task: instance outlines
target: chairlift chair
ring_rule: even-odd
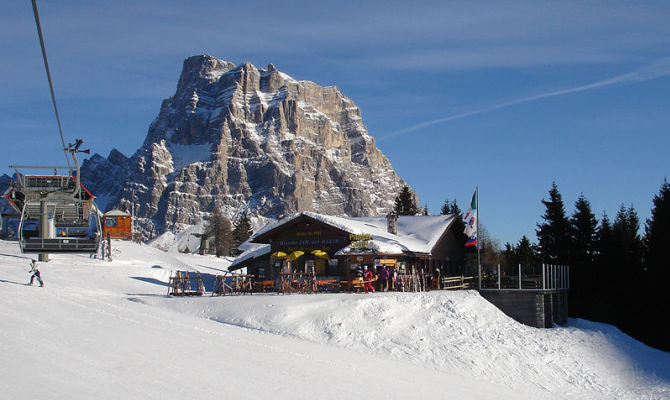
[[[99,211],[93,200],[94,196],[79,182],[79,166],[75,153],[82,152],[78,148],[81,142],[77,141],[76,145],[70,145],[67,149],[73,156],[75,167],[24,167],[14,166],[18,182],[11,187],[14,192],[11,197],[15,200],[12,205],[16,208],[21,207],[21,218],[18,231],[19,245],[22,253],[96,253],[102,237],[102,225]],[[29,175],[20,173],[18,168],[35,169],[52,169],[56,172],[52,175]],[[68,175],[58,175],[58,169],[69,169]],[[39,233],[44,229],[43,236]]]
[[[23,210],[19,227],[19,245],[23,253],[97,253],[102,234],[101,223],[97,207],[91,200],[87,201],[41,200],[26,200]],[[41,238],[40,231],[42,220],[42,201],[46,207],[47,219],[47,238]]]

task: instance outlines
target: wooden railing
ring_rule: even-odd
[[[476,276],[462,276],[458,276],[444,277],[440,278],[439,283],[440,284],[439,289],[449,290],[460,289],[470,289],[475,288],[476,284]]]

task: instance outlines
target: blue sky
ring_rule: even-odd
[[[361,108],[364,122],[384,154],[434,214],[446,199],[456,198],[465,209],[476,186],[480,188],[480,220],[501,243],[518,241],[523,234],[535,241],[535,226],[544,210],[540,203],[555,180],[570,214],[580,192],[586,196],[598,218],[605,210],[612,219],[621,204],[634,206],[643,221],[649,216],[653,198],[670,169],[667,153],[670,148],[670,23],[670,2],[591,1],[369,2],[237,2],[201,1],[191,5],[175,1],[62,1],[38,1],[46,45],[66,142],[83,137],[86,147],[106,156],[113,147],[130,156],[140,145],[163,100],[174,93],[184,57],[204,53],[238,64],[248,60],[260,68],[270,63],[296,79],[337,86]],[[2,137],[0,173],[13,173],[7,165],[65,165],[42,60],[30,1],[0,0],[0,130]]]

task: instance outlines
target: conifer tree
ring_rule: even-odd
[[[442,215],[446,215],[451,214],[451,206],[448,198],[443,204],[441,208],[440,214]]]
[[[528,268],[534,266],[536,263],[535,257],[535,253],[533,249],[533,246],[528,238],[524,235],[523,235],[516,247],[515,251],[516,259],[516,264],[521,264],[523,267]]]
[[[568,262],[569,236],[569,225],[561,195],[554,181],[549,192],[549,200],[542,200],[546,210],[542,218],[545,222],[537,225],[536,234],[538,238],[538,245],[542,261],[546,263],[558,264]]]
[[[638,232],[640,227],[637,214],[632,206],[627,208],[622,204],[612,225],[612,258],[610,268],[611,277],[608,297],[615,309],[611,310],[614,319],[613,323],[621,329],[630,333],[636,319],[634,307],[638,306],[639,299],[637,295],[640,282],[643,244]]]
[[[606,212],[603,213],[597,233],[596,248],[595,275],[593,283],[594,291],[592,301],[588,304],[586,313],[591,316],[593,320],[610,323],[614,323],[614,310],[612,310],[612,302],[610,298],[612,294],[612,289],[616,281],[612,272],[612,268],[615,257],[615,245],[612,224]]]
[[[645,262],[645,270],[643,276],[642,284],[645,289],[642,293],[642,306],[638,313],[639,319],[638,323],[644,336],[643,340],[647,343],[664,351],[670,351],[670,338],[665,330],[660,329],[656,326],[658,319],[658,304],[667,304],[667,284],[670,280],[670,250],[668,246],[670,242],[670,185],[665,179],[658,194],[654,196],[650,219],[646,219],[644,240],[646,245]]]
[[[215,207],[205,226],[205,230],[206,234],[213,238],[214,244],[214,251],[217,257],[221,257],[230,253],[232,245],[232,226],[230,220],[223,215],[219,209]]]
[[[569,314],[573,317],[585,317],[586,309],[595,290],[595,282],[596,278],[594,260],[596,249],[597,221],[595,216],[591,211],[590,202],[581,194],[575,204],[575,210],[570,219],[570,262],[570,291],[571,299],[569,303]]]
[[[640,225],[639,218],[632,205],[626,208],[622,203],[612,226],[615,255],[615,264],[620,265],[622,269],[619,271],[622,282],[625,275],[629,277],[637,275],[641,269],[643,244],[639,233]]]
[[[593,263],[596,251],[597,233],[598,222],[591,210],[590,202],[581,194],[575,204],[575,210],[570,219],[570,230],[572,246],[571,252],[571,262],[577,262],[582,265],[591,264]]]
[[[598,229],[596,241],[596,265],[601,266],[609,265],[612,260],[613,234],[611,222],[606,212],[604,212]],[[597,271],[599,277],[603,275],[604,269]]]
[[[251,223],[247,215],[245,214],[237,221],[233,230],[232,235],[232,250],[236,249],[254,233],[251,227]]]
[[[646,220],[645,227],[645,237],[646,251],[645,264],[650,281],[651,280],[667,282],[670,281],[670,240],[670,184],[665,180],[660,189],[658,194],[654,196],[652,209],[650,218]]]
[[[517,264],[516,259],[515,249],[513,245],[506,241],[505,246],[505,247],[502,252],[502,263],[506,266],[513,266]]]
[[[398,195],[395,200],[394,212],[398,215],[416,215],[419,211],[416,203],[416,199],[414,194],[409,187],[405,185],[401,191]]]
[[[469,238],[464,234],[465,227],[465,223],[463,219],[463,214],[457,203],[456,199],[454,199],[450,202],[448,198],[442,206],[440,215],[454,215],[454,220],[450,229],[454,234],[458,242],[462,249]],[[468,249],[468,250],[477,252],[473,246],[472,250]]]
[[[534,246],[524,234],[516,245],[506,243],[502,256],[505,264],[516,269],[520,263],[524,271],[530,271],[530,268],[534,267],[537,263],[535,259],[535,253]]]

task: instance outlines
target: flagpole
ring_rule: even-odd
[[[480,211],[479,195],[478,190],[478,186],[476,186],[476,205],[477,207],[476,211],[477,215],[476,220],[477,228],[476,226],[477,237],[476,248],[477,246],[478,266],[478,289],[481,290],[481,272],[480,249],[480,233],[479,229]]]

